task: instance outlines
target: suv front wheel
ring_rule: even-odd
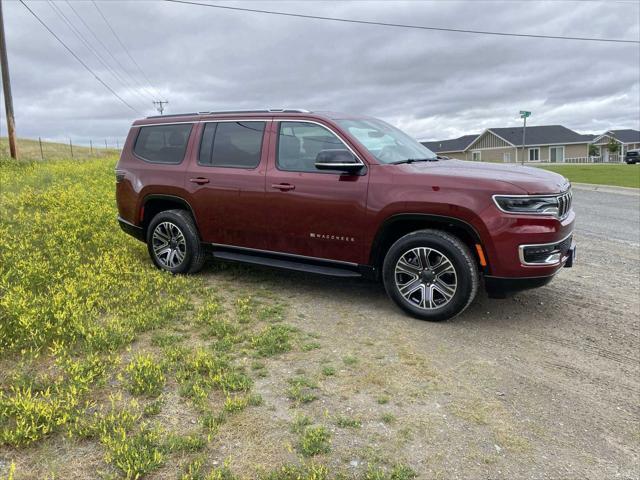
[[[191,215],[187,211],[175,209],[161,212],[153,217],[147,230],[147,244],[149,253],[155,265],[159,268],[175,274],[184,273],[195,273],[201,269],[205,261],[205,252],[201,244],[198,233]]]
[[[432,321],[440,321],[454,317],[466,309],[475,297],[478,287],[478,270],[475,260],[466,245],[457,238],[445,232],[437,230],[421,230],[403,236],[393,244],[386,254],[383,265],[383,279],[385,288],[388,294],[403,310],[420,319]]]

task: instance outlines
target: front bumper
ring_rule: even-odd
[[[506,277],[484,276],[484,280],[485,288],[490,298],[505,298],[511,295],[524,290],[536,288],[546,285],[554,278],[556,272],[550,275],[534,277]],[[560,263],[562,267],[569,268],[573,266],[576,258],[576,245],[573,240],[570,247],[563,255]]]

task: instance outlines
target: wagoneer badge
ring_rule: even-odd
[[[327,240],[333,240],[349,242],[355,242],[355,238],[353,237],[337,235],[319,234],[314,233],[310,233],[310,237],[313,238]]]

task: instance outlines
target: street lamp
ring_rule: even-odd
[[[522,162],[521,160],[522,165],[524,165],[525,155],[525,149],[526,131],[526,127],[527,117],[531,116],[531,111],[520,111],[520,117],[523,118],[524,122],[523,130],[522,145]]]

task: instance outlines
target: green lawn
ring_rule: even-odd
[[[627,187],[640,188],[640,165],[615,164],[613,165],[590,164],[586,165],[557,165],[540,167],[563,175],[573,182]]]

